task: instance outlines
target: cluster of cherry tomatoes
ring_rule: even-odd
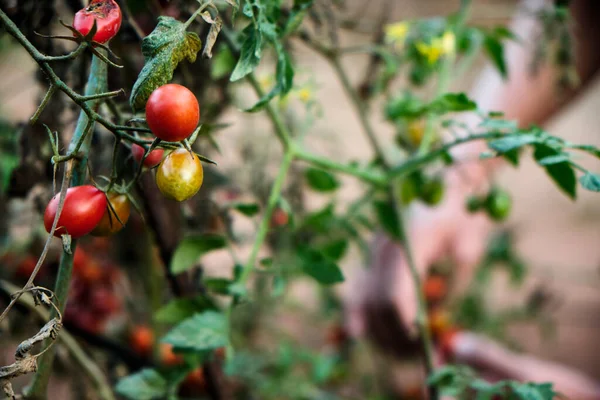
[[[445,276],[438,274],[431,274],[426,279],[423,285],[423,292],[427,301],[429,326],[434,342],[438,347],[445,358],[451,358],[453,351],[452,341],[459,328],[455,326],[448,311],[444,309],[443,303],[448,294],[448,282]]]
[[[106,193],[90,184],[71,188],[67,190],[62,212],[58,221],[55,236],[69,235],[75,239],[88,234],[99,236],[108,236],[120,231],[126,224],[130,214],[130,202],[126,194],[115,192]],[[191,135],[199,123],[199,106],[196,98],[190,90],[178,84],[167,84],[156,89],[151,95],[146,106],[146,118],[148,125],[157,138],[171,142],[182,141]],[[203,168],[197,155],[182,148],[173,151],[164,157],[164,149],[153,149],[147,154],[142,146],[133,143],[131,150],[133,158],[148,168],[158,167],[156,173],[156,182],[159,189],[165,197],[179,201],[187,200],[198,192],[203,182]],[[44,214],[45,229],[50,232],[59,205],[60,195],[56,194],[49,203]]]
[[[152,358],[155,344],[155,338],[152,329],[144,325],[137,325],[132,328],[129,334],[129,345],[137,354],[144,358]],[[198,367],[188,373],[182,384],[180,390],[188,395],[196,395],[204,393],[206,389],[206,384],[203,367]],[[185,363],[183,357],[173,351],[173,347],[169,344],[165,343],[160,343],[158,349],[158,360],[160,365],[166,368],[180,366]],[[225,348],[219,348],[215,351],[215,355],[218,359],[223,360],[225,355]]]
[[[69,289],[69,298],[64,315],[65,322],[70,323],[87,332],[94,334],[102,333],[105,329],[107,322],[112,318],[117,316],[123,309],[122,300],[116,289],[122,277],[121,271],[109,261],[95,256],[95,253],[89,252],[80,245],[75,252],[73,262],[73,271],[71,285]]]

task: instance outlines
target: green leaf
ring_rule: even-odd
[[[402,235],[401,234],[401,228],[398,222],[398,216],[392,202],[390,201],[384,201],[378,200],[373,203],[375,210],[377,218],[379,222],[386,232],[396,239],[400,239]]]
[[[224,278],[206,278],[203,282],[205,287],[209,290],[222,295],[229,295],[230,293],[229,288],[233,282],[231,280]]]
[[[537,161],[538,164],[542,166],[546,166],[570,161],[570,157],[568,153],[559,153],[559,154],[551,156],[545,157]]]
[[[504,131],[506,130],[511,131],[515,131],[518,127],[517,122],[513,120],[509,120],[494,118],[486,118],[480,125],[480,127],[494,131]]]
[[[330,203],[322,209],[315,212],[309,214],[304,218],[303,223],[307,227],[311,228],[320,233],[324,233],[330,231],[331,227],[335,223],[334,204]]]
[[[495,37],[490,35],[486,35],[484,42],[484,46],[486,53],[500,73],[503,79],[506,79],[508,76],[508,72],[504,54],[504,48],[502,43],[499,39]]]
[[[178,323],[200,312],[211,309],[216,309],[215,305],[207,296],[200,296],[195,298],[188,298],[174,299],[155,312],[154,316],[154,320],[159,323],[166,324],[173,324]]]
[[[553,383],[537,383],[529,382],[523,383],[512,381],[505,381],[505,385],[508,385],[512,390],[512,394],[511,399],[530,400],[552,400],[559,394],[553,390]]]
[[[579,180],[581,185],[586,189],[592,191],[596,192],[600,192],[600,175],[589,172],[586,172]]]
[[[243,32],[245,35],[245,39],[242,45],[239,59],[230,77],[230,81],[234,82],[241,79],[253,71],[259,65],[262,52],[262,37],[260,31],[252,25],[249,25]]]
[[[251,217],[257,214],[260,210],[260,208],[258,204],[254,203],[236,203],[232,205],[232,207],[244,215],[248,217]]]
[[[186,58],[191,64],[196,60],[197,54],[201,48],[202,42],[196,33],[187,32],[184,24],[170,17],[160,16],[158,24],[151,34],[142,40],[142,53],[145,59],[145,64],[133,87],[130,99],[130,105],[134,111],[143,110],[151,93],[157,88],[167,83],[172,79],[174,71],[178,64]]]
[[[488,147],[491,149],[500,153],[505,153],[529,144],[536,143],[538,140],[537,136],[530,134],[520,134],[516,135],[512,135],[498,139],[492,140],[488,142]]]
[[[130,400],[151,400],[164,398],[167,395],[168,385],[167,381],[154,369],[144,369],[139,372],[121,379],[116,386],[116,392]]]
[[[348,245],[348,240],[344,239],[337,239],[339,240],[334,240],[320,247],[320,251],[326,256],[335,261],[339,261],[344,255],[347,249]]]
[[[236,61],[231,52],[226,46],[222,46],[219,50],[215,55],[212,60],[211,65],[211,78],[215,80],[221,79],[231,73],[235,67]]]
[[[333,191],[339,187],[339,183],[334,175],[327,171],[314,168],[310,168],[305,171],[305,177],[309,186],[314,190],[320,192],[328,192]]]
[[[294,70],[289,56],[279,41],[275,41],[278,60],[276,70],[276,83],[274,88],[264,96],[253,106],[245,111],[250,112],[255,112],[261,109],[273,98],[278,95],[284,96],[291,90],[293,82]]]
[[[182,240],[177,248],[171,261],[170,270],[175,274],[183,272],[193,267],[199,258],[203,255],[211,251],[226,247],[226,240],[224,237],[212,234],[206,234],[204,235],[200,235],[187,237]]]
[[[561,190],[571,198],[575,200],[576,194],[577,181],[575,172],[572,166],[569,162],[564,161],[559,163],[548,165],[544,167],[548,174]],[[539,162],[542,159],[561,154],[559,151],[545,144],[539,143],[535,145],[534,156],[535,160]]]
[[[313,278],[322,285],[330,285],[344,281],[344,277],[340,269],[337,264],[323,254],[317,251],[309,249],[304,249],[300,251],[300,256],[302,260],[302,268],[305,273]]]
[[[294,4],[290,12],[288,19],[285,24],[283,31],[282,36],[286,36],[296,31],[296,30],[301,24],[310,7],[312,6],[314,0],[294,0]]]
[[[174,348],[183,351],[189,351],[200,352],[214,349],[228,345],[229,341],[229,331],[227,319],[223,314],[213,311],[206,311],[185,320],[170,331],[167,334],[162,340],[162,342],[171,344]]]
[[[467,95],[463,93],[447,93],[433,101],[429,106],[429,110],[436,113],[441,114],[449,112],[455,112],[468,111],[475,110],[477,107],[476,103],[470,99],[469,99]]]

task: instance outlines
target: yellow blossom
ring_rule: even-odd
[[[409,23],[405,22],[400,22],[386,25],[384,29],[386,38],[388,42],[395,43],[399,42],[402,43],[406,37],[409,31]]]
[[[258,78],[258,82],[260,87],[264,91],[270,90],[274,83],[274,79],[272,75],[263,75]]]
[[[304,103],[307,103],[312,97],[312,91],[308,88],[303,88],[299,90],[298,90],[297,94],[299,99]]]
[[[441,41],[442,41],[442,45],[443,53],[446,54],[450,55],[455,53],[456,41],[456,39],[454,33],[450,31],[446,31],[443,35]]]
[[[431,41],[431,43],[419,42],[415,44],[417,51],[424,57],[425,57],[428,63],[431,64],[435,63],[443,54],[442,42],[440,38],[436,38]]]

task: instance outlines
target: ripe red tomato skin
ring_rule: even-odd
[[[164,149],[153,149],[144,161],[144,166],[148,168],[152,168],[159,164],[162,160],[164,153]],[[132,144],[132,148],[131,149],[134,160],[139,163],[142,159],[145,153],[144,147],[136,144]]]
[[[92,40],[101,43],[105,43],[117,34],[120,28],[122,19],[121,11],[117,3],[113,0],[93,0],[88,7],[82,9],[75,14],[73,23],[73,27],[83,35],[87,35],[92,29],[95,20],[96,20],[97,30]]]
[[[58,222],[57,228],[54,235],[58,237],[67,233],[74,239],[81,237],[91,232],[100,221],[105,211],[107,204],[106,196],[103,192],[91,185],[73,187],[68,189],[65,198],[63,209]],[[51,231],[52,226],[58,207],[60,196],[58,192],[51,200],[47,206],[44,215],[44,224],[47,232]]]
[[[146,121],[150,129],[156,137],[166,141],[178,142],[190,136],[199,124],[200,112],[198,102],[195,96],[190,90],[183,86],[176,84],[166,84],[154,90],[147,101],[146,108]]]

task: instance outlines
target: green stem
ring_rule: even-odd
[[[239,283],[244,284],[246,283],[251,273],[254,269],[258,253],[263,244],[268,232],[272,214],[278,204],[286,177],[289,169],[294,158],[294,153],[288,150],[285,154],[280,167],[276,178],[271,189],[265,212],[259,226],[253,246],[250,255],[242,272],[238,280]]]
[[[90,120],[86,112],[82,110],[79,117],[70,145],[70,151],[79,145],[78,152],[81,156],[75,163],[71,180],[71,186],[78,186],[84,183],[87,172],[87,163],[93,128],[89,129]],[[63,251],[60,262],[54,290],[56,304],[60,311],[64,312],[67,301],[67,297],[71,279],[73,255],[76,249],[76,240],[73,240],[71,246],[71,254]],[[47,385],[52,371],[52,367],[55,354],[54,347],[40,357],[38,368],[31,385],[27,390],[26,398],[38,400],[46,398]],[[86,96],[105,92],[107,87],[107,66],[98,57],[93,57],[85,93]],[[100,100],[92,100],[89,105],[94,109],[99,108]],[[51,317],[56,317],[54,310]]]
[[[351,175],[368,183],[380,187],[385,187],[387,183],[386,177],[380,174],[377,174],[361,168],[354,167],[350,165],[342,164],[337,162],[314,154],[305,150],[296,148],[294,152],[297,159],[305,161],[316,167],[339,172],[346,174]]]
[[[456,51],[448,54],[442,59],[441,66],[438,77],[437,90],[436,88],[435,98],[439,97],[447,92],[453,75],[453,69],[456,58]],[[435,140],[435,133],[436,123],[438,116],[431,114],[427,117],[424,135],[417,152],[418,155],[423,155],[427,153]],[[453,32],[455,36],[455,41],[461,34],[469,14],[471,0],[461,0],[461,4],[456,21],[455,28]]]
[[[276,135],[277,135],[284,148],[284,151],[288,151],[292,145],[291,135],[279,113],[274,108],[271,103],[266,103],[265,109],[274,126]],[[248,82],[250,83],[259,98],[262,98],[265,94],[260,85],[254,74],[255,73],[250,73],[247,77]]]
[[[458,139],[445,145],[420,156],[418,155],[408,159],[400,165],[389,170],[387,175],[388,179],[391,179],[404,176],[418,169],[424,165],[435,160],[454,147],[471,141],[496,139],[507,136],[506,134],[501,132],[490,132],[486,133],[469,135]]]

